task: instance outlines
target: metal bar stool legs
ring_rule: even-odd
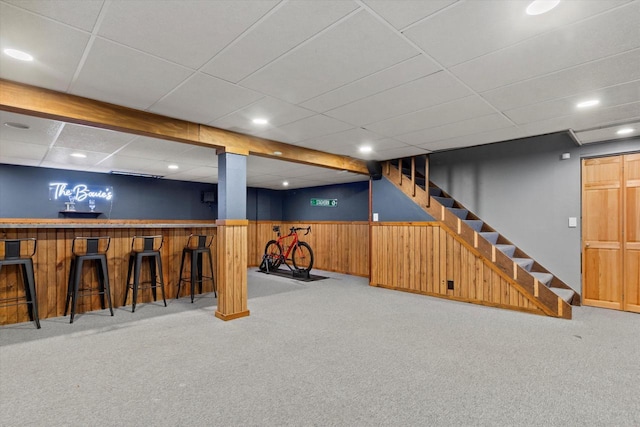
[[[102,310],[106,308],[105,298],[108,303],[111,317],[114,315],[111,297],[106,254],[110,241],[109,237],[88,238],[80,237],[76,237],[73,242],[72,251],[73,255],[71,260],[66,302],[64,315],[66,316],[71,305],[71,310],[70,323],[73,323],[77,308],[77,301],[79,296],[100,295],[100,302]],[[98,292],[89,292],[92,288],[81,288],[83,268],[85,261],[92,262],[96,272],[98,280]],[[79,248],[76,248],[76,243],[78,243]]]
[[[162,296],[165,308],[167,306],[164,288],[164,282],[162,264],[160,252],[163,242],[163,236],[134,236],[132,242],[132,251],[129,258],[129,262],[126,288],[123,305],[125,305],[129,289],[132,289],[132,312],[135,312],[138,296],[138,291],[141,287],[140,279],[141,269],[146,260],[150,275],[150,281],[144,282],[149,284],[141,288],[150,288],[155,302],[157,299],[157,287],[161,289]],[[130,280],[133,274],[133,281]]]
[[[190,290],[191,302],[194,303],[195,288],[197,282],[199,291],[202,294],[202,285],[204,281],[212,280],[213,285],[214,295],[217,299],[217,292],[213,265],[210,248],[213,240],[213,236],[199,235],[190,235],[187,244],[183,250],[180,269],[180,277],[178,282],[176,300],[179,296],[181,286],[183,282],[190,282]],[[203,276],[203,258],[205,254],[208,258],[208,261],[211,273],[211,276]],[[190,260],[190,277],[183,277],[185,260],[188,256]]]
[[[25,297],[12,297],[0,300],[0,306],[11,306],[21,304],[27,304],[29,319],[35,323],[37,330],[41,328],[38,311],[34,271],[33,260],[32,258],[36,250],[37,242],[35,238],[23,238],[19,239],[6,239],[0,240],[0,272],[3,266],[12,265],[18,266],[23,281]]]

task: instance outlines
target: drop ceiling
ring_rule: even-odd
[[[383,160],[570,130],[586,143],[615,139],[615,131],[625,124],[640,130],[640,0],[564,0],[546,15],[530,16],[524,12],[530,0],[456,1],[452,0],[220,1],[0,0],[0,49],[13,48],[29,52],[35,59],[32,63],[20,62],[0,53],[0,78],[19,82],[300,146],[357,158]],[[0,126],[0,163],[103,172],[126,171],[195,182],[218,182],[215,150],[0,111],[0,123],[28,124],[28,130]],[[367,176],[249,156],[247,178],[249,186],[280,189],[285,179],[294,188],[364,180]],[[576,109],[576,103],[595,98],[601,102],[590,109]],[[253,118],[267,118],[267,125],[254,125]],[[363,155],[358,149],[367,144],[373,152]],[[75,152],[86,154],[84,159],[69,156]]]

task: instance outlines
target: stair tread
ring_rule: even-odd
[[[454,199],[445,197],[437,196],[432,196],[437,202],[446,207],[452,207],[454,203]]]
[[[512,257],[514,253],[516,248],[514,245],[504,244],[496,244],[495,246],[501,251],[505,253],[507,256]]]
[[[534,260],[529,258],[512,258],[514,262],[515,262],[519,265],[524,269],[528,271],[529,271],[532,266],[533,266]]]
[[[465,220],[467,219],[463,220],[466,224],[476,231],[481,231],[482,227],[484,224],[485,223],[481,220]]]
[[[448,207],[447,209],[453,213],[455,215],[461,219],[466,219],[467,216],[469,212],[467,209],[458,208]]]
[[[435,187],[429,187],[429,194],[432,196],[441,196],[442,192],[443,191],[439,188]]]
[[[569,289],[550,287],[549,289],[552,291],[566,302],[570,303],[576,293],[573,290]]]
[[[539,272],[531,272],[530,274],[534,277],[539,281],[548,286],[549,282],[553,279],[553,275],[549,273]]]
[[[497,232],[481,232],[480,235],[485,239],[491,243],[494,244],[496,244],[497,240],[499,237],[499,233]]]

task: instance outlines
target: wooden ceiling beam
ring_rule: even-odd
[[[368,174],[366,163],[361,160],[233,132],[221,129],[138,110],[6,80],[0,78],[0,110],[105,129],[213,148],[217,150],[241,154],[251,154],[269,158],[359,173]]]

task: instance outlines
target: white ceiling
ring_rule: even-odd
[[[13,48],[29,52],[36,58],[32,63],[20,62],[0,53],[0,78],[24,83],[296,145],[358,158],[382,160],[532,136],[572,129],[585,143],[613,139],[619,126],[632,123],[640,131],[640,0],[563,0],[549,13],[531,17],[524,12],[531,0],[371,0],[257,1],[27,0],[0,0],[0,49]],[[27,131],[0,126],[0,163],[106,172],[117,170],[199,182],[218,182],[215,150],[2,112],[0,123],[15,122],[30,125]],[[249,156],[247,184],[280,190],[284,179],[294,188],[364,180],[365,176]],[[576,109],[576,103],[598,97],[600,104],[589,109]],[[250,121],[258,116],[270,120],[268,125],[256,126]],[[374,148],[371,154],[360,154],[359,147],[366,144]],[[83,160],[69,156],[76,151],[88,155]],[[168,164],[178,164],[179,170],[168,170]]]

